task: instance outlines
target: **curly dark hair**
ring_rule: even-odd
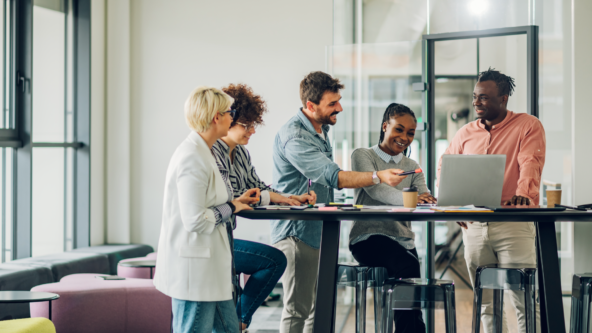
[[[250,126],[251,125],[263,125],[263,114],[267,112],[267,105],[260,95],[256,95],[251,88],[245,84],[231,84],[226,87],[222,88],[222,91],[234,98],[234,102],[230,108],[237,111],[231,124],[231,127],[235,126],[237,122]]]
[[[490,67],[487,71],[481,72],[478,77],[478,82],[490,81],[494,81],[498,88],[498,92],[499,92],[498,96],[506,95],[511,96],[514,90],[515,86],[515,80],[511,77],[503,74],[499,71],[495,70],[496,69]]]
[[[300,83],[300,95],[303,106],[305,109],[307,101],[311,101],[313,103],[318,105],[320,102],[324,93],[328,91],[335,93],[339,92],[339,90],[344,88],[344,85],[340,83],[339,79],[336,79],[325,73],[320,71],[316,71],[308,74]]]

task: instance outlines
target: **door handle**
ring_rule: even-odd
[[[30,80],[24,76],[22,74],[19,70],[17,73],[17,83],[16,81],[17,86],[21,85],[21,89],[23,93],[26,91],[26,86],[27,82],[30,82]]]

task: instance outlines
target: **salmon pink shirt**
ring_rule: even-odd
[[[463,154],[467,155],[480,154],[501,154],[506,155],[506,162],[502,198],[502,203],[516,195],[530,198],[534,205],[539,205],[539,190],[546,151],[546,142],[544,129],[538,118],[527,114],[508,111],[505,119],[500,123],[494,126],[488,131],[480,119],[467,124],[458,131],[444,154]],[[439,179],[442,159],[440,159],[437,170]]]

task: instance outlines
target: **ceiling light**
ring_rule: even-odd
[[[473,0],[468,4],[469,10],[473,15],[479,16],[489,9],[489,3],[485,0]]]

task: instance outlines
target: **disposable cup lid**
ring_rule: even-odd
[[[415,187],[410,187],[409,188],[405,188],[404,187],[403,192],[418,192],[418,189]]]

